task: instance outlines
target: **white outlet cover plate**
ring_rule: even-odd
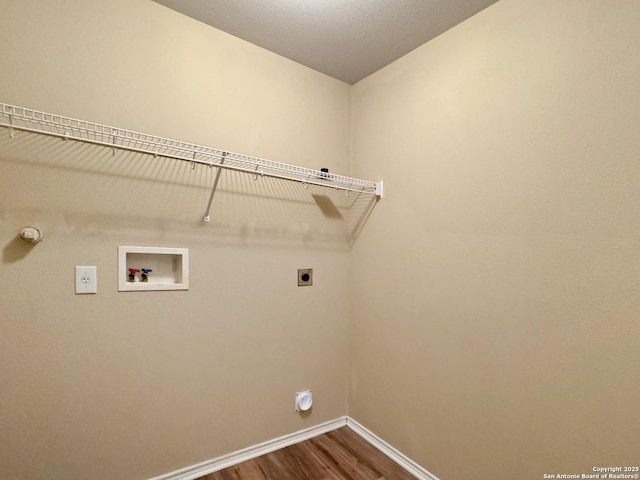
[[[97,293],[97,266],[75,266],[75,294],[93,294]]]

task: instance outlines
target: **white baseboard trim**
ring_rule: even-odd
[[[418,479],[423,480],[439,480],[437,477],[403,454],[349,416],[344,416],[336,419],[234,452],[194,465],[186,467],[148,480],[194,480],[198,478],[277,450],[312,438],[342,427],[347,426]]]
[[[382,439],[365,427],[350,417],[347,417],[347,426],[355,432],[410,473],[420,480],[440,480],[436,476],[428,471]]]
[[[309,439],[339,428],[346,426],[348,417],[344,416],[324,423],[243,449],[194,465],[150,479],[151,480],[194,480],[200,477],[229,467],[277,450]]]

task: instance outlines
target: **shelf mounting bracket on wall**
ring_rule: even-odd
[[[219,179],[221,170],[225,169],[252,174],[256,179],[258,175],[302,183],[307,189],[309,185],[314,185],[363,194],[376,196],[378,200],[383,197],[383,183],[348,177],[327,172],[221,150],[210,147],[170,139],[50,113],[4,103],[0,103],[0,126],[7,127],[12,139],[16,130],[45,135],[112,148],[114,153],[116,149],[130,151],[160,157],[189,162],[193,165],[200,164],[218,168],[205,215],[205,221],[208,221],[211,205]]]
[[[8,118],[9,125],[8,126],[9,134],[11,139],[15,138],[15,132],[13,126],[13,119],[12,115],[9,115]]]

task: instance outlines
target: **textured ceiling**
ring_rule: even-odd
[[[156,2],[238,37],[340,80],[352,84],[392,62],[420,45],[458,24],[497,1],[493,0],[155,0]]]

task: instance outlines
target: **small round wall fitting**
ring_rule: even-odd
[[[28,226],[22,228],[20,232],[20,237],[25,241],[29,243],[35,244],[42,240],[43,236],[42,232],[37,228],[32,226]]]
[[[295,412],[302,412],[310,410],[312,403],[312,393],[310,389],[305,391],[297,392],[295,399]]]

